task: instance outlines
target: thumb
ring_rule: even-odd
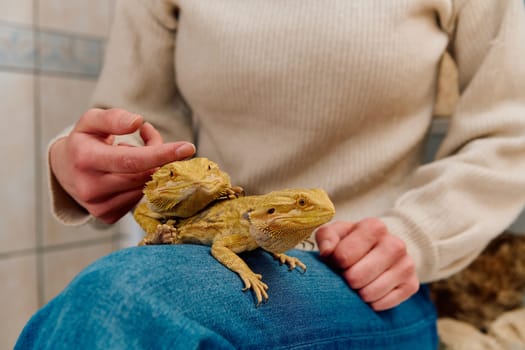
[[[91,109],[84,114],[79,120],[75,126],[73,131],[82,133],[93,134],[105,137],[109,135],[122,135],[132,133],[139,129],[143,123],[143,119],[140,115],[134,114],[122,109],[111,109],[107,110],[97,109]]]
[[[350,222],[338,221],[340,222],[335,222],[324,225],[319,228],[316,233],[315,238],[319,248],[320,255],[324,257],[331,255],[334,251],[336,247],[343,238],[355,227],[354,223]]]

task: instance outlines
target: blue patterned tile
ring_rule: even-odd
[[[79,74],[91,76],[98,76],[102,66],[104,46],[104,40],[73,36],[56,33],[46,32],[39,32],[40,51],[39,68],[42,72],[53,72]]]
[[[34,33],[30,28],[22,27],[18,27],[3,23],[0,23],[0,66],[11,68],[31,69],[35,68],[35,54]]]
[[[0,67],[20,69],[37,69],[42,73],[58,73],[84,75],[94,77],[98,76],[102,66],[104,51],[105,40],[101,39],[70,35],[62,33],[41,31],[35,33],[30,27],[16,26],[0,22]]]

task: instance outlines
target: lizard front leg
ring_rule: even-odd
[[[150,234],[156,231],[159,224],[161,224],[161,216],[151,210],[146,202],[141,202],[136,208],[133,213],[133,215],[136,221],[146,233]]]
[[[258,306],[264,301],[268,301],[268,296],[267,291],[268,287],[262,280],[262,275],[254,273],[248,266],[236,253],[254,249],[257,247],[256,243],[249,237],[242,235],[229,235],[216,239],[211,246],[211,254],[214,257],[225,266],[238,274],[244,284],[243,292],[251,288],[255,294],[257,301],[256,307]]]
[[[173,220],[168,220],[167,224],[159,224],[154,232],[147,233],[143,239],[138,245],[150,245],[173,244],[179,244],[181,243],[178,236],[177,228],[173,226]]]
[[[242,187],[238,186],[234,186],[228,191],[230,192],[228,197],[229,199],[233,199],[237,198],[242,197],[245,195],[244,189]]]
[[[136,221],[146,233],[145,237],[143,239],[138,245],[169,244],[176,244],[178,243],[176,231],[177,231],[174,225],[177,221],[173,220],[167,220],[163,225],[164,218],[159,214],[152,211],[145,202],[141,202],[136,208],[133,213],[134,217]]]

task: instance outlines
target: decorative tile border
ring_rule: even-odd
[[[40,47],[39,69],[43,72],[52,72],[81,74],[91,76],[98,76],[102,65],[104,46],[104,40],[98,39],[88,39],[80,37],[64,35],[56,33],[40,32],[38,39]]]
[[[105,40],[72,35],[58,32],[36,31],[29,27],[17,26],[0,22],[0,69],[19,69],[36,70],[43,74],[50,73],[81,75],[92,77],[97,77],[101,70],[104,52]]]
[[[7,25],[0,23],[0,67],[4,67],[22,69],[34,69],[35,65],[35,49],[34,32],[28,28],[18,27]]]

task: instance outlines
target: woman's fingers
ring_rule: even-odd
[[[319,248],[320,254],[323,257],[327,257],[331,255],[334,251],[342,239],[344,238],[351,232],[355,225],[353,223],[349,222],[338,221],[333,223],[328,224],[321,227],[317,230],[315,238]]]
[[[369,303],[377,302],[402,285],[406,285],[407,289],[416,291],[419,287],[419,283],[416,277],[414,262],[410,256],[406,255],[372,281],[358,289],[358,291],[363,300]]]
[[[406,255],[406,248],[404,243],[398,238],[391,235],[379,236],[379,240],[374,245],[370,246],[371,242],[363,245],[363,252],[367,247],[371,248],[363,256],[344,272],[345,278],[352,288],[359,289],[369,284],[391,268],[395,264]]]
[[[142,189],[139,189],[113,194],[105,200],[95,203],[86,204],[86,209],[95,217],[107,224],[111,224],[117,221],[136,205],[142,196]]]
[[[140,130],[140,135],[143,140],[145,145],[147,146],[162,145],[164,142],[162,137],[158,130],[153,127],[150,123],[146,122],[142,125],[142,126]]]
[[[114,173],[135,173],[158,167],[170,162],[187,158],[195,154],[195,148],[192,144],[185,142],[168,143],[164,145],[161,134],[149,123],[143,123],[143,117],[120,109],[112,109],[108,110],[92,109],[85,113],[77,123],[68,138],[68,149],[71,157],[75,162],[75,166],[80,169],[86,169]],[[139,129],[146,147],[129,147],[107,144],[114,135],[120,135],[132,133]]]
[[[132,133],[139,129],[143,123],[143,119],[140,115],[134,114],[122,109],[115,109],[106,110],[100,109],[91,109],[84,114],[77,122],[72,132],[94,135],[105,138],[110,135],[122,135]]]
[[[364,257],[379,241],[382,237],[388,234],[388,231],[384,224],[378,219],[365,219],[356,223],[347,223],[345,222],[335,223],[327,227],[325,233],[321,232],[323,236],[317,239],[323,245],[323,241],[329,240],[330,244],[335,244],[331,251],[325,251],[323,255],[322,246],[320,245],[321,255],[329,258],[332,264],[344,270],[352,266]]]
[[[116,193],[126,192],[132,190],[141,190],[144,188],[144,184],[151,178],[152,170],[134,174],[120,174],[102,173],[92,174],[92,180],[80,181],[76,183],[74,193],[78,200],[84,203],[96,203]],[[96,186],[92,185],[95,181],[99,184]]]
[[[89,139],[79,142],[71,143],[69,149],[76,168],[83,171],[98,171],[104,173],[140,173],[163,165],[172,161],[185,159],[191,156],[195,153],[195,148],[191,143],[185,142],[179,142],[141,147],[134,147],[114,145],[109,145]],[[85,136],[77,135],[77,138]]]
[[[377,311],[394,307],[414,294],[419,289],[419,282],[416,274],[414,261],[408,254],[405,243],[399,238],[391,234],[382,221],[376,218],[369,218],[356,223],[344,222],[338,222],[326,225],[319,229],[316,236],[321,255],[336,267],[342,270],[342,275],[350,287],[358,291],[363,300],[370,304]]]
[[[409,298],[417,292],[419,288],[419,283],[416,277],[411,278],[413,281],[401,284],[391,291],[382,298],[369,304],[375,311],[381,311],[389,309],[397,306]]]

